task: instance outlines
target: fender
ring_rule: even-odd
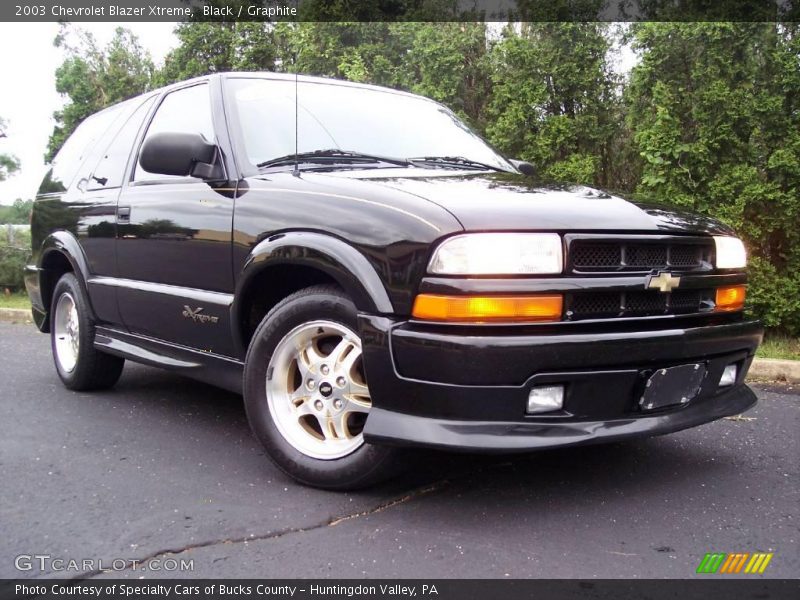
[[[87,283],[90,273],[87,259],[79,242],[73,234],[67,231],[61,230],[52,233],[42,242],[37,263],[40,281],[40,289],[42,289],[41,275],[47,270],[43,266],[47,257],[54,252],[58,252],[67,258],[77,278],[88,304],[90,314],[95,318],[95,312],[88,292]],[[45,310],[48,314],[51,299],[50,295],[52,288],[46,294],[42,292],[42,300]]]
[[[379,275],[364,255],[352,246],[332,236],[306,231],[276,234],[260,242],[252,249],[238,278],[233,305],[231,319],[232,332],[237,346],[246,349],[242,336],[242,306],[245,293],[257,275],[270,266],[285,265],[301,265],[312,267],[329,275],[351,296],[358,310],[371,313],[390,314],[395,311]]]

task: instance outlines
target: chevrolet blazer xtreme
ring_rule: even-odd
[[[743,381],[762,335],[760,324],[743,319],[746,283],[744,246],[729,228],[707,217],[634,203],[594,188],[538,182],[530,164],[503,158],[444,106],[422,97],[368,85],[267,73],[232,73],[199,78],[145,94],[99,112],[82,122],[58,153],[39,190],[32,215],[33,258],[25,273],[37,328],[50,333],[56,371],[68,389],[105,389],[118,381],[125,359],[173,370],[243,394],[249,423],[275,464],[302,483],[336,490],[365,486],[403,467],[405,446],[476,452],[519,452],[673,432],[748,410],[757,400]]]

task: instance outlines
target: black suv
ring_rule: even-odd
[[[145,94],[85,119],[59,152],[39,191],[32,217],[34,263],[27,268],[26,283],[38,329],[51,334],[56,371],[70,390],[101,389],[117,382],[126,359],[173,370],[243,394],[250,425],[278,467],[305,484],[341,489],[367,485],[403,466],[403,445],[486,452],[513,452],[671,432],[749,410],[757,400],[743,381],[763,331],[758,323],[743,320],[746,250],[730,229],[712,219],[653,206],[640,206],[593,188],[535,182],[530,165],[502,158],[444,106],[418,96],[367,85],[266,73],[233,73],[196,79]]]

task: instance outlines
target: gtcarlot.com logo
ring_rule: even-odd
[[[773,553],[706,553],[696,571],[699,574],[763,574],[773,557]]]
[[[22,554],[15,557],[14,566],[19,571],[28,571],[37,570],[43,572],[77,572],[100,571],[104,572],[119,571],[194,571],[193,559],[173,558],[130,559],[120,558],[107,559],[85,558],[78,559],[53,557],[49,554]]]

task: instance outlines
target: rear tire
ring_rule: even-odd
[[[357,334],[356,308],[348,297],[335,286],[319,285],[296,292],[283,300],[267,314],[255,332],[247,354],[244,375],[244,395],[246,411],[251,427],[272,460],[282,471],[303,484],[325,489],[346,490],[364,488],[399,472],[401,451],[395,448],[365,443],[362,433],[371,403],[361,357],[361,341]]]
[[[82,391],[103,389],[111,387],[118,381],[124,367],[124,359],[101,352],[94,347],[95,326],[88,308],[88,303],[77,279],[73,273],[66,273],[59,280],[55,288],[52,301],[50,315],[51,346],[56,370],[64,385],[71,390]]]

